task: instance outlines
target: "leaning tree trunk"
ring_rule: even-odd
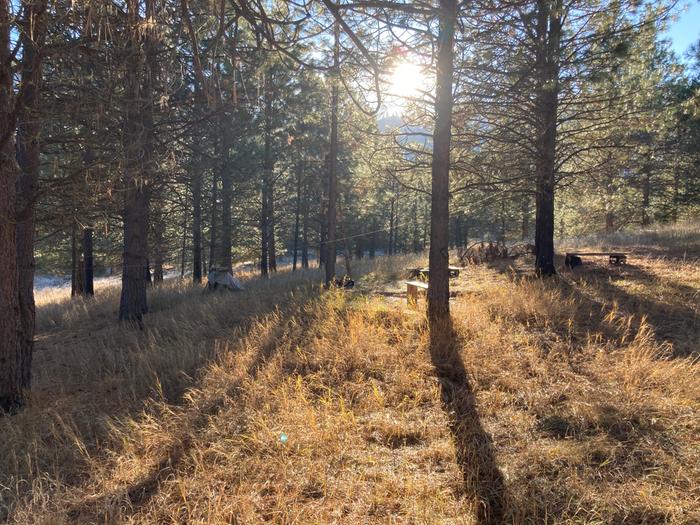
[[[22,376],[19,335],[20,320],[15,221],[15,193],[18,170],[15,155],[14,134],[15,130],[12,108],[12,79],[10,49],[10,5],[8,0],[0,0],[0,413],[7,412],[12,413],[23,405]]]
[[[31,365],[34,346],[35,321],[34,282],[35,265],[34,248],[36,205],[39,187],[40,137],[41,127],[39,117],[42,48],[44,44],[46,29],[45,21],[47,4],[46,0],[40,0],[35,3],[27,1],[23,3],[23,19],[21,23],[23,30],[20,34],[22,53],[21,80],[21,89],[18,100],[17,135],[17,148],[16,153],[20,171],[17,189],[17,212],[16,235],[20,317],[21,321],[20,348],[19,353],[21,362],[20,367],[22,389],[29,389],[31,385]]]
[[[539,128],[538,132],[536,168],[537,180],[536,223],[535,229],[536,273],[542,277],[556,274],[554,262],[554,198],[559,81],[559,67],[558,56],[560,51],[561,25],[561,0],[556,1],[553,7],[551,0],[539,0],[537,17],[538,51],[537,65],[538,83],[536,106]]]
[[[337,192],[338,123],[338,109],[339,89],[338,85],[339,67],[339,25],[336,19],[334,27],[335,42],[334,47],[334,54],[333,75],[331,93],[331,117],[330,144],[328,164],[328,205],[326,214],[327,230],[325,265],[325,283],[328,287],[335,279],[336,255]]]
[[[440,0],[440,24],[437,63],[435,108],[436,118],[433,139],[432,168],[431,224],[429,260],[430,279],[428,293],[428,315],[431,330],[439,330],[449,318],[449,185],[451,130],[453,100],[452,89],[454,46],[454,34],[457,11],[457,0]]]
[[[125,161],[123,183],[124,208],[122,213],[123,223],[123,259],[122,286],[119,311],[119,320],[124,321],[141,321],[143,315],[148,311],[146,290],[147,286],[148,258],[147,226],[148,222],[148,196],[145,159],[144,142],[149,140],[145,136],[144,117],[142,113],[151,109],[150,103],[142,104],[141,97],[150,99],[152,93],[142,93],[140,88],[142,59],[139,50],[140,26],[139,5],[138,0],[128,0],[129,43],[128,48],[131,52],[126,69],[126,104],[124,138]]]

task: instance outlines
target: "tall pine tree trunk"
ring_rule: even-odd
[[[17,161],[19,165],[19,179],[17,187],[17,213],[16,234],[19,298],[21,324],[20,345],[20,363],[21,383],[22,389],[29,389],[31,385],[31,365],[34,346],[35,320],[34,285],[35,262],[34,257],[34,248],[36,205],[39,188],[40,139],[41,123],[39,119],[40,93],[42,77],[42,53],[46,32],[46,0],[32,1],[28,0],[23,3],[22,29],[20,36],[22,54],[21,77],[21,89],[18,100],[17,131]]]
[[[147,172],[146,143],[152,143],[146,135],[146,123],[144,112],[151,110],[150,98],[153,94],[141,89],[143,60],[139,47],[141,35],[139,8],[139,0],[128,0],[128,45],[129,55],[127,59],[125,85],[127,98],[126,102],[124,138],[125,163],[123,181],[124,206],[122,215],[124,228],[123,237],[124,248],[123,255],[122,287],[120,300],[119,317],[121,321],[141,321],[143,315],[148,311],[146,290],[147,286],[148,258],[148,207],[149,203],[146,176]]]
[[[261,261],[260,263],[261,275],[268,276],[269,264],[270,232],[270,211],[271,199],[270,195],[272,182],[273,161],[272,156],[272,90],[270,74],[268,71],[265,78],[265,85],[264,89],[265,103],[264,116],[265,120],[264,135],[264,149],[263,168],[261,186],[260,236],[261,240]]]
[[[339,89],[338,85],[339,67],[339,25],[336,19],[334,26],[334,34],[335,38],[334,47],[333,73],[331,92],[331,103],[330,146],[328,164],[328,205],[326,217],[327,223],[327,232],[325,270],[325,282],[328,287],[335,279],[336,253],[337,193],[338,123],[338,109]]]
[[[449,186],[451,129],[453,100],[452,88],[454,48],[454,35],[457,12],[457,0],[439,0],[440,9],[439,20],[440,25],[437,57],[436,96],[435,102],[436,118],[433,136],[432,170],[431,221],[429,261],[430,276],[428,294],[428,314],[431,332],[441,330],[449,319]]]
[[[12,79],[10,49],[10,4],[8,0],[0,0],[0,413],[5,412],[12,413],[23,405],[22,377],[19,334],[20,326],[20,318],[15,221],[15,191],[18,172],[15,154],[14,134],[15,128],[12,110]]]
[[[556,274],[554,263],[554,198],[559,82],[559,60],[561,29],[561,0],[538,0],[537,25],[538,44],[537,49],[537,94],[536,107],[538,127],[536,170],[537,180],[536,224],[535,238],[536,260],[536,274],[543,276]]]
[[[212,181],[210,223],[210,240],[209,253],[209,265],[214,267],[217,255],[217,248],[218,242],[217,238],[218,230],[218,219],[217,221],[218,213],[218,170],[214,169],[212,176]],[[218,152],[215,152],[215,157],[219,157]]]
[[[220,176],[222,182],[221,195],[221,239],[218,265],[232,273],[232,258],[231,254],[232,246],[232,217],[231,213],[233,186],[231,168],[229,161],[230,144],[228,128],[224,119],[225,115],[224,108],[220,106],[219,111],[220,149],[220,156],[218,160]]]

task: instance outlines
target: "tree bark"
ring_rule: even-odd
[[[309,199],[309,182],[305,180],[304,189],[303,205],[302,236],[302,245],[301,262],[302,268],[307,269],[309,268],[309,255],[308,234],[309,210],[310,206]]]
[[[192,212],[193,216],[192,223],[192,276],[194,284],[201,284],[203,275],[202,268],[203,245],[202,240],[202,205],[201,201],[202,197],[202,173],[198,163],[192,167],[192,191],[193,201]],[[187,217],[187,211],[185,208],[184,219],[184,225],[183,227],[186,231]],[[184,262],[185,240],[185,234],[183,230],[183,260]]]
[[[13,413],[22,406],[24,400],[23,395],[19,332],[20,328],[20,318],[15,217],[15,194],[18,171],[15,155],[14,133],[15,129],[12,102],[12,79],[10,49],[10,5],[8,0],[0,0],[0,413]]]
[[[186,255],[187,227],[187,196],[185,193],[185,199],[183,211],[182,237],[181,248],[181,273],[180,278],[184,280],[185,271]],[[201,281],[201,275],[200,277],[200,283]]]
[[[263,169],[261,185],[261,206],[260,221],[261,255],[261,276],[268,276],[269,266],[270,228],[270,191],[271,193],[273,163],[272,154],[272,88],[270,75],[268,71],[265,78],[265,85],[264,90],[265,102],[264,119],[265,117],[264,138],[264,148]]]
[[[153,144],[146,135],[146,125],[144,113],[151,110],[150,98],[152,93],[143,93],[141,88],[143,60],[139,49],[140,27],[139,0],[128,0],[128,48],[130,52],[127,62],[125,83],[127,98],[126,102],[124,138],[125,161],[123,183],[124,206],[123,211],[124,241],[122,283],[119,312],[119,321],[141,321],[144,314],[148,311],[146,290],[147,286],[146,273],[148,269],[148,218],[147,161],[145,157],[150,154],[145,143]]]
[[[337,20],[334,25],[334,50],[331,95],[331,112],[330,141],[328,171],[328,205],[326,218],[327,222],[327,233],[325,265],[325,283],[328,287],[335,279],[336,255],[337,192],[338,123],[338,109],[339,89],[338,85],[339,65],[339,36],[340,30]]]
[[[71,265],[72,269],[71,274],[71,296],[82,296],[84,293],[84,283],[85,279],[84,272],[84,266],[82,260],[82,252],[77,230],[77,221],[74,220],[71,232]]]
[[[22,52],[21,87],[17,104],[17,160],[19,167],[19,178],[17,188],[17,198],[18,214],[16,227],[17,258],[20,314],[21,323],[20,346],[20,359],[21,387],[28,390],[31,385],[31,367],[34,345],[35,322],[34,283],[35,264],[34,249],[36,206],[39,189],[40,138],[41,126],[39,113],[42,75],[42,53],[46,32],[46,0],[23,2],[22,30],[19,34]]]
[[[269,263],[268,267],[271,272],[277,272],[276,257],[276,239],[275,230],[276,226],[275,221],[274,192],[274,181],[271,177],[268,198],[268,217],[269,239],[268,243],[269,257]]]
[[[536,226],[535,238],[536,262],[536,273],[542,277],[556,274],[554,262],[554,195],[558,104],[559,82],[559,61],[561,30],[561,0],[538,0],[537,25],[538,44],[537,49],[537,95],[536,106],[538,129],[536,168],[537,179]]]
[[[457,0],[440,0],[438,56],[437,61],[435,109],[436,118],[433,136],[432,168],[431,173],[431,221],[429,263],[430,277],[428,293],[428,315],[431,332],[440,330],[449,319],[449,183],[451,130],[453,101],[452,86],[454,50],[454,34],[457,12]]]
[[[85,228],[83,232],[84,271],[84,280],[83,293],[87,296],[94,296],[94,268],[93,245],[93,228]]]
[[[212,184],[211,203],[210,232],[209,261],[209,265],[213,266],[217,256],[217,246],[218,242],[217,237],[217,228],[218,224],[217,220],[218,200],[218,170],[214,169],[212,176]],[[218,159],[218,151],[216,155]]]
[[[221,268],[227,269],[227,271],[232,272],[232,217],[231,213],[233,184],[229,160],[230,145],[229,138],[229,131],[224,120],[225,115],[224,108],[220,106],[219,111],[220,143],[220,156],[218,160],[220,173],[220,177],[222,182],[221,197],[221,243],[218,264]]]
[[[303,166],[303,161],[300,157],[298,161],[296,184],[296,194],[295,219],[293,245],[293,263],[292,270],[296,271],[297,267],[298,251],[300,228],[302,182]]]

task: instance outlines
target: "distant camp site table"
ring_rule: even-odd
[[[418,302],[419,294],[427,294],[428,287],[428,283],[421,281],[406,281],[405,283],[407,287],[407,302],[409,306],[416,306]]]
[[[585,256],[605,256],[609,257],[609,264],[616,265],[627,264],[627,254],[619,252],[566,252],[565,265],[568,267],[574,267],[581,263],[581,258]]]
[[[429,268],[425,267],[419,267],[417,268],[408,268],[407,270],[409,274],[409,279],[415,279],[419,278],[424,279],[429,279]],[[449,266],[449,278],[456,278],[460,276],[461,267]]]

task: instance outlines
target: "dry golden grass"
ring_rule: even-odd
[[[113,523],[450,523],[660,523],[700,523],[700,388],[697,357],[698,269],[688,263],[636,258],[628,268],[586,267],[543,282],[485,266],[467,268],[454,288],[462,292],[453,300],[453,328],[430,342],[423,315],[393,296],[383,297],[375,292],[394,288],[408,259],[395,258],[360,264],[361,284],[354,292],[320,292],[317,273],[284,273],[267,281],[249,280],[246,293],[210,296],[172,282],[153,294],[153,310],[144,333],[114,325],[117,290],[103,290],[91,304],[42,297],[36,390],[28,411],[0,421],[4,454],[0,461],[0,497],[10,524]]]

